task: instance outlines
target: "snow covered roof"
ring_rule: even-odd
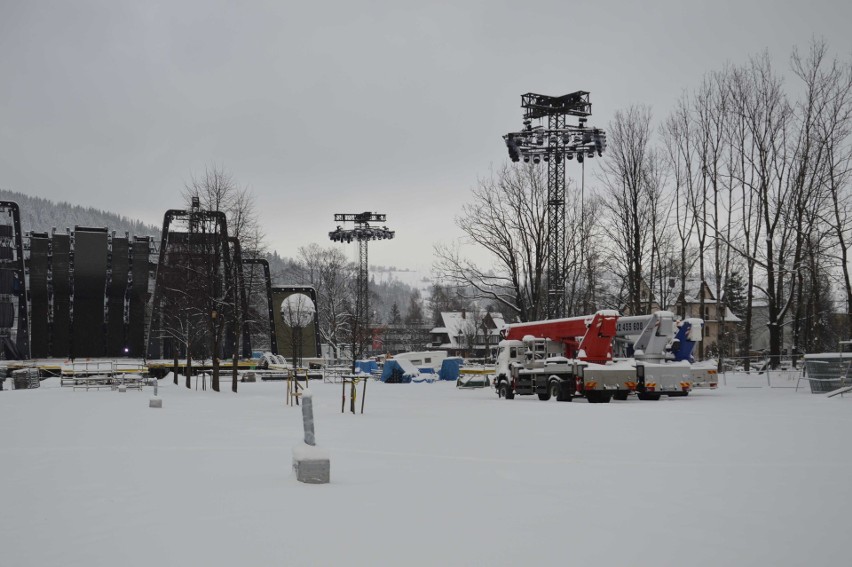
[[[487,335],[496,337],[505,325],[503,316],[499,313],[482,311],[478,313],[467,311],[441,312],[442,326],[433,328],[432,333],[437,334],[448,334],[449,343],[442,344],[440,348],[455,349],[460,348],[459,337],[483,334],[483,322],[487,327]],[[496,328],[492,328],[488,321],[489,316]]]
[[[684,296],[684,301],[687,303],[696,303],[700,302],[700,294],[702,281],[699,279],[687,279],[685,283]],[[704,283],[707,287],[709,294],[704,301],[715,300],[715,285],[710,282],[705,280]],[[678,282],[675,288],[679,290],[680,287]]]
[[[742,322],[742,319],[737,316],[726,306],[725,309],[725,321],[728,322],[736,322],[734,323]]]

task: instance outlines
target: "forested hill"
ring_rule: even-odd
[[[67,227],[73,230],[74,226],[105,227],[119,234],[128,232],[133,236],[148,236],[160,237],[161,228],[119,215],[90,207],[84,207],[64,202],[57,203],[43,198],[29,196],[22,193],[0,189],[0,200],[16,202],[20,206],[22,227],[23,231],[49,232],[54,227],[59,231],[64,231]]]

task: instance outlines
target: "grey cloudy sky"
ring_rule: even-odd
[[[661,118],[684,88],[696,86],[703,74],[767,48],[784,70],[793,45],[805,47],[814,34],[827,39],[832,50],[844,57],[852,53],[852,1],[583,2],[559,1],[225,2],[53,2],[0,0],[0,187],[39,196],[103,208],[158,224],[165,209],[181,207],[182,184],[210,163],[221,164],[254,192],[270,245],[286,256],[308,242],[327,243],[334,212],[384,211],[398,239],[371,246],[371,263],[426,269],[431,264],[432,242],[460,238],[451,219],[478,177],[506,159],[500,135],[520,128],[520,94],[528,91],[557,95],[576,90],[590,90],[594,114],[589,124],[604,126],[616,110],[635,103],[650,104]]]

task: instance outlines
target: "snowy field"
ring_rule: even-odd
[[[51,378],[36,390],[0,392],[0,566],[17,566],[508,565],[849,565],[852,561],[849,533],[852,522],[852,397],[827,399],[803,389],[729,386],[657,402],[628,401],[605,404],[543,402],[526,397],[500,401],[491,390],[457,391],[453,384],[368,385],[365,415],[340,414],[340,385],[313,383],[318,443],[331,453],[332,485],[298,484],[291,471],[291,449],[303,438],[300,408],[286,407],[283,383],[240,384],[240,394],[190,391],[161,380],[162,410],[147,408],[151,391],[72,391]]]

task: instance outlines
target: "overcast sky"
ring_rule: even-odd
[[[500,135],[521,128],[520,94],[528,92],[559,95],[578,90],[590,91],[594,110],[589,125],[605,126],[617,108],[647,103],[661,119],[684,88],[694,87],[704,74],[767,48],[784,71],[794,44],[804,48],[813,35],[826,38],[832,50],[844,58],[852,53],[852,2],[846,1],[563,1],[273,2],[155,2],[151,1],[53,2],[0,0],[0,187],[47,198],[94,206],[160,225],[165,209],[182,207],[180,192],[185,182],[212,163],[221,164],[254,193],[270,246],[287,256],[311,241],[327,245],[335,212],[383,211],[398,238],[370,246],[371,263],[427,270],[431,264],[433,242],[460,238],[452,219],[478,178],[507,159]]]

